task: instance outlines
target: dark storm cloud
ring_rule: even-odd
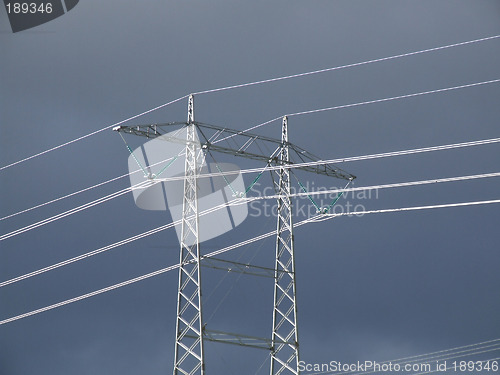
[[[416,1],[216,2],[101,2],[86,0],[64,16],[28,32],[10,33],[5,12],[0,12],[2,53],[1,86],[0,162],[1,166],[100,128],[190,92],[351,63],[500,34],[500,8],[497,1]],[[311,361],[391,359],[464,345],[499,337],[498,208],[490,206],[336,219],[296,230],[299,325],[302,359]],[[176,271],[163,276],[0,327],[0,373],[8,375],[29,374],[161,374],[172,370],[177,279]],[[286,113],[357,102],[500,78],[500,41],[497,40],[293,80],[196,97],[196,120],[241,130]],[[499,88],[497,84],[289,119],[291,141],[326,159],[497,137]],[[0,280],[5,280],[170,222],[169,213],[138,210],[129,195],[3,242],[0,251]],[[178,262],[178,242],[174,231],[168,231],[67,267],[0,289],[0,320],[119,282]],[[127,151],[116,134],[108,131],[63,149],[0,172],[0,212],[3,216],[127,172]],[[357,186],[498,171],[499,147],[492,145],[472,149],[351,163],[341,166],[358,176]],[[272,282],[231,275],[215,290],[222,274],[208,269],[204,278],[205,297],[215,291],[207,302],[205,315],[208,320],[227,291],[232,291],[208,323],[212,328],[265,336],[271,329]],[[371,209],[499,198],[497,180],[381,191],[377,199],[351,199]],[[268,353],[207,344],[207,372],[220,374],[255,373]],[[72,199],[2,222],[2,234],[128,186],[125,180]],[[249,217],[241,227],[204,245],[204,253],[273,229],[274,219]],[[185,120],[187,107],[184,101],[138,119],[134,123]],[[233,255],[265,265],[273,264],[273,239],[259,246],[236,251]],[[317,186],[340,186],[339,182],[304,174],[300,178]],[[258,130],[263,134],[279,138],[279,122]],[[241,160],[240,168],[261,166]],[[268,373],[267,363],[259,373]]]

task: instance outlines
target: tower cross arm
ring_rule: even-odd
[[[207,151],[217,152],[245,158],[267,162],[273,165],[287,164],[292,165],[307,162],[312,162],[321,161],[321,159],[300,147],[292,143],[287,142],[291,159],[286,161],[280,160],[276,153],[270,157],[271,151],[281,147],[282,141],[280,140],[248,132],[198,122],[194,121],[193,123],[198,131],[202,148]],[[160,123],[143,125],[125,126],[118,126],[112,129],[115,131],[138,136],[142,136],[150,139],[162,136],[179,128],[189,124],[186,122],[172,122],[168,123]],[[355,176],[331,164],[317,164],[319,165],[300,166],[295,168],[313,173],[346,180],[355,180]],[[174,141],[170,137],[168,141]],[[179,141],[186,142],[184,139]]]

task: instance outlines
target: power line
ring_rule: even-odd
[[[181,219],[175,221],[150,230],[99,248],[81,255],[68,259],[46,267],[37,270],[14,278],[0,283],[0,288],[41,274],[70,264],[93,256],[127,244],[160,232],[173,227],[181,222]],[[235,201],[233,200],[226,204],[222,204],[200,212],[199,215],[202,216],[213,212],[219,209],[227,207],[231,203]]]
[[[173,265],[166,268],[132,279],[101,289],[64,301],[36,310],[0,321],[0,325],[24,318],[63,306],[72,303],[119,288],[124,286],[129,285],[134,283],[178,268],[180,265]]]
[[[262,80],[207,90],[197,92],[194,94],[203,94],[234,89],[238,88],[290,79],[336,70],[352,67],[404,57],[455,47],[496,39],[500,37],[500,35],[497,35],[463,42],[461,42],[422,50],[376,59],[350,64],[318,70],[291,75]],[[172,104],[188,97],[190,95],[186,95],[155,107],[116,123],[61,144],[4,166],[0,167],[0,171],[11,167],[45,154],[56,150],[102,132],[111,128],[119,125]],[[253,128],[265,125],[261,124]]]
[[[240,171],[242,174],[259,172],[267,168],[270,171],[279,169],[281,167],[291,169],[304,167],[347,162],[366,160],[414,154],[437,151],[455,149],[475,146],[489,144],[498,143],[500,142],[500,138],[492,138],[483,140],[459,143],[436,146],[398,151],[373,154],[333,159],[291,164],[290,165],[276,166],[271,166],[263,168],[245,169]],[[210,174],[202,174],[197,177],[210,177],[221,175],[215,172]]]
[[[17,212],[5,216],[0,219],[2,221],[16,216],[48,205],[65,199],[102,186],[107,184],[118,180],[132,175],[136,173],[141,172],[141,169],[138,169],[131,172],[110,179],[96,184],[82,189],[65,195],[45,202]],[[174,159],[173,157],[148,165],[148,168],[152,167],[157,165]]]
[[[422,93],[406,95],[398,97],[376,100],[352,105],[332,107],[311,111],[299,112],[291,114],[290,116],[294,116],[342,108],[346,108],[352,106],[374,103],[410,97],[419,95],[423,95],[438,92],[446,91],[455,89],[500,81],[500,80],[495,80],[493,81],[461,86],[453,88],[436,90]],[[308,75],[342,68],[341,66],[336,68],[326,69],[319,71],[311,72],[298,75],[278,78],[271,80],[245,84],[213,90],[209,90],[201,93],[205,93],[219,91],[241,87],[248,86],[252,84],[257,84]],[[24,159],[4,167],[0,168],[2,170],[9,167],[23,162],[57,149],[91,136],[110,128],[108,127],[89,134],[43,152]],[[347,65],[342,67],[361,65],[367,63],[386,60],[436,50],[449,47],[471,43],[472,42],[465,42],[452,45],[425,50],[418,52],[409,53],[386,58],[373,60],[368,62]],[[446,207],[455,207],[469,204],[461,203],[463,204],[448,205],[430,206],[415,207],[411,209],[441,208]],[[367,213],[394,212],[389,210],[379,210],[377,211],[367,211]],[[482,202],[474,202],[477,204],[486,204],[487,200]],[[497,37],[491,37],[489,38],[484,38],[481,40],[487,40]],[[488,201],[488,203],[498,203],[498,201]],[[493,177],[491,176],[478,177],[478,178],[489,177]],[[161,106],[152,110],[155,110],[164,106]],[[77,302],[76,298],[71,302]],[[132,120],[132,118],[125,120],[126,121]],[[412,186],[410,185],[400,185],[403,186]],[[177,101],[184,98],[180,98],[175,101]],[[404,210],[404,208],[400,208],[399,210]],[[339,215],[330,215],[334,217]]]
[[[29,225],[4,234],[0,236],[0,241],[2,241],[55,221],[98,205],[125,194],[135,189],[148,188],[159,182],[171,180],[169,178],[163,179],[148,180],[130,187],[97,199],[93,201],[50,217]],[[329,194],[381,189],[414,186],[431,184],[462,181],[486,178],[496,177],[500,176],[500,172],[491,173],[434,179],[405,182],[358,187],[339,189],[334,189],[290,194],[289,197],[297,197]],[[268,199],[275,199],[281,197],[278,195],[271,195],[269,196],[261,196],[246,198],[240,198],[236,204],[243,204],[248,201]],[[204,176],[208,175],[199,175],[199,177]]]
[[[404,361],[410,359],[415,359],[419,360],[426,357],[433,355],[451,352],[452,351],[460,350],[477,346],[481,346],[487,344],[496,343],[493,345],[499,345],[500,343],[500,338],[496,338],[498,339],[494,339],[481,342],[462,346],[452,348],[443,350],[441,350],[429,353],[411,356],[392,360],[392,362],[399,362]],[[385,361],[382,363],[386,363],[390,361]]]
[[[338,216],[344,216],[359,215],[379,213],[396,212],[405,211],[420,210],[440,208],[446,208],[459,207],[500,203],[500,199],[497,200],[481,201],[444,204],[439,205],[419,206],[388,209],[364,211],[347,212],[340,214],[328,214],[316,215],[311,218],[305,219],[297,223],[294,223],[294,227],[298,227],[305,224],[330,220]],[[274,235],[276,231],[272,231],[241,242],[210,253],[209,256],[215,256],[245,245],[267,238]]]
[[[162,104],[138,114],[105,127],[74,139],[53,147],[25,158],[4,166],[0,167],[0,171],[11,167],[32,159],[64,147],[97,134],[129,121],[167,106],[175,103],[179,101],[188,97],[188,95],[184,96],[176,99],[166,103]]]
[[[373,154],[343,158],[329,160],[328,163],[336,163],[349,162],[363,160],[374,159],[405,155],[429,152],[453,149],[475,146],[482,145],[491,144],[500,142],[500,138],[493,138],[489,139],[474,141],[443,145],[420,148],[389,152]]]
[[[402,99],[455,90],[465,88],[500,82],[500,78],[492,80],[468,84],[445,88],[397,96],[349,104],[291,113],[287,115],[288,117],[315,113],[359,106]],[[131,117],[109,126],[70,141],[52,148],[31,156],[5,166],[0,167],[0,171],[23,162],[34,158],[63,147],[111,128],[124,123],[130,120],[141,116],[168,105],[188,97],[186,96],[176,99],[168,103],[161,105],[137,115]],[[213,142],[214,144],[228,139],[238,135],[255,129],[281,119],[283,116],[275,118],[251,127],[238,133],[236,133]]]
[[[73,214],[101,204],[115,198],[137,189],[144,189],[152,186],[159,182],[152,178],[136,184],[128,188],[126,188],[82,205],[29,225],[0,236],[0,241],[20,234],[66,217]],[[115,180],[135,173],[141,171],[140,169],[118,177],[79,191],[51,201],[8,216],[11,217],[16,215],[45,205],[82,192]],[[184,148],[175,156],[148,166],[148,168],[166,161],[170,160],[172,161],[163,168],[164,169],[168,168],[185,150]]]
[[[429,152],[445,150],[462,148],[496,143],[500,143],[500,138],[492,138],[475,141],[465,142],[420,148],[388,152],[341,158],[298,163],[280,166],[269,166],[256,168],[252,168],[240,170],[240,174],[254,173],[261,172],[265,170],[270,171],[277,170],[281,168],[286,168],[290,169],[329,164],[335,164],[347,162],[383,158]],[[233,174],[235,172],[211,172],[213,173],[198,174],[198,178],[216,177]],[[160,179],[164,182],[182,180],[183,176]]]
[[[348,104],[309,110],[287,114],[285,115],[290,117],[334,110],[355,107],[370,104],[385,102],[402,99],[449,91],[472,87],[494,83],[500,82],[500,79],[495,79],[493,80],[485,81],[439,89],[437,89],[421,92],[390,97]],[[238,133],[233,134],[213,142],[215,144],[246,132],[250,131],[279,120],[283,118],[284,115],[277,117],[249,128]]]
[[[316,195],[333,194],[361,191],[414,186],[449,182],[453,182],[488,178],[500,176],[500,172],[490,173],[433,179],[406,182],[374,185],[369,186],[324,190],[290,194],[289,197],[299,197]],[[156,179],[154,180],[148,180],[133,186],[108,195],[77,207],[29,225],[4,234],[0,236],[0,241],[2,241],[55,221],[59,220],[75,213],[77,213],[123,195],[135,189],[148,188],[159,182],[171,179]],[[269,199],[275,199],[281,197],[278,195],[265,195],[267,196],[245,197],[241,198],[234,204],[243,204],[249,201]]]
[[[324,214],[328,219],[341,216],[349,216],[370,214],[379,213],[386,213],[397,212],[410,211],[432,209],[445,208],[458,207],[489,204],[500,203],[500,198],[495,200],[491,200],[470,202],[443,204],[423,206],[419,206],[399,208],[390,209],[368,210],[348,212],[329,214]],[[321,217],[310,221],[316,222],[323,221]]]
[[[500,177],[500,172],[496,172],[492,173],[452,177],[405,182],[397,183],[375,185],[360,187],[344,188],[296,193],[290,194],[289,197],[305,197],[313,195],[335,194],[369,190],[377,190],[382,189],[404,187],[424,185],[440,183],[464,181],[486,178],[496,177]],[[264,196],[258,196],[246,199],[258,200],[265,199],[276,199],[280,197],[279,195],[268,195]]]
[[[57,221],[61,219],[76,213],[80,212],[108,201],[123,195],[135,189],[142,188],[146,188],[156,183],[148,180],[124,189],[118,191],[92,201],[71,209],[47,218],[26,226],[7,233],[0,236],[0,241],[13,237],[31,230],[45,225],[52,222]]]
[[[119,283],[70,299],[51,305],[0,321],[0,325],[5,324],[50,310],[100,294],[153,277],[178,268],[181,265],[177,264]],[[425,206],[415,207],[407,207],[395,209],[389,209],[383,212],[388,212],[394,210],[390,212],[417,209],[421,210],[426,209],[452,207],[459,207],[475,205],[483,205],[495,203],[500,203],[500,200],[491,200],[489,201],[480,201],[457,203],[442,205]],[[266,238],[275,234],[275,230],[271,232],[257,236],[241,242],[210,253],[203,256],[203,258],[209,258],[259,240]],[[314,219],[324,215],[318,215],[312,218],[303,220],[294,224],[294,227],[317,221]],[[353,214],[374,213],[381,213],[383,210],[364,211],[356,212]],[[344,215],[325,215],[328,220],[337,216],[346,216]]]
[[[492,358],[485,360],[478,361],[478,362],[485,363],[498,360],[500,359],[500,357],[495,357],[497,358]],[[413,375],[420,375],[427,374],[440,371],[440,370],[436,368],[437,369],[425,372],[421,372]]]
[[[192,95],[211,93],[245,87],[261,84],[274,82],[293,78],[297,78],[337,70],[364,65],[411,56],[445,49],[480,42],[495,39],[500,37],[500,35],[487,37],[469,41],[451,44],[447,45],[418,51],[395,55],[387,57],[369,60],[362,62],[354,63],[307,72],[273,78],[228,86],[196,92]]]
[[[405,150],[391,153],[375,154],[357,157],[340,159],[334,159],[328,162],[334,163],[375,158],[404,155],[412,153],[417,153],[456,148],[473,146],[483,144],[498,142],[498,138],[494,139],[469,142],[458,144],[431,147],[422,149]],[[452,90],[486,84],[500,81],[500,79],[488,81],[464,85],[412,94],[352,104],[293,113],[288,116],[307,114],[360,105],[411,97],[421,95]],[[68,215],[61,216],[57,215],[56,216],[34,224],[21,229],[22,230],[12,232],[0,237],[0,241],[15,235],[59,219]],[[66,196],[31,208],[2,218],[1,220],[45,205],[65,198]],[[326,164],[326,162],[320,161],[316,162],[304,163],[287,166],[290,168],[308,165],[313,165]],[[221,172],[218,174],[216,173],[201,175],[199,177],[226,175]],[[274,119],[253,127],[250,130],[276,120]],[[252,170],[242,171],[242,173],[250,173],[254,171],[259,171],[262,169],[254,169]],[[88,208],[101,203],[101,202],[84,207]],[[79,191],[82,192],[94,188],[92,187]],[[216,142],[232,137],[231,135]],[[166,104],[170,104],[183,98],[181,98]],[[74,212],[82,211],[80,208]],[[160,181],[166,181],[169,179],[163,179]],[[78,193],[67,195],[71,196]],[[129,120],[125,120],[120,123],[122,123]],[[179,180],[184,177],[178,177]],[[109,182],[116,179],[108,180]]]
[[[425,354],[417,355],[398,359],[390,361],[385,361],[380,363],[386,363],[390,362],[399,363],[409,363],[419,361],[427,361],[430,359],[440,358],[440,357],[458,354],[478,351],[482,350],[486,348],[497,347],[500,343],[500,339],[494,339],[478,343],[442,350]],[[500,349],[500,347],[497,348]]]
[[[493,138],[474,141],[442,145],[413,149],[388,152],[349,157],[296,164],[282,167],[290,168],[310,166],[326,164],[336,164],[346,162],[365,160],[398,156],[414,154],[437,151],[462,148],[496,143],[500,143],[500,138]],[[128,176],[135,173],[140,172],[140,169],[134,171],[97,184],[55,199],[34,206],[0,218],[0,221],[19,215],[64,199],[101,186],[106,184]],[[267,166],[263,168],[258,168],[241,170],[242,174],[248,173],[261,172],[264,170],[272,170],[280,168],[278,167]],[[197,177],[213,177],[233,173],[228,171],[225,174],[215,173],[211,174],[202,174]],[[169,158],[148,166],[151,167],[173,159]],[[178,180],[184,177],[177,177]],[[164,179],[162,181],[166,182],[168,180]]]
[[[119,176],[82,189],[68,194],[51,200],[45,202],[17,212],[5,216],[0,219],[2,221],[16,216],[48,205],[70,197],[80,194],[84,192],[92,190],[96,188],[115,181],[128,176],[141,170],[137,170],[130,173]]]
[[[455,90],[459,89],[472,87],[494,83],[500,82],[500,79],[493,79],[493,80],[461,85],[447,88],[437,89],[421,92],[380,99],[366,101],[358,103],[342,105],[337,106],[305,111],[292,113],[287,115],[288,117],[315,113],[333,110],[347,108],[369,104],[377,103],[395,100],[413,97]]]
[[[422,368],[422,365],[427,365],[430,361],[434,362],[441,361],[469,356],[474,356],[488,352],[500,350],[500,347],[498,343],[499,339],[495,339],[479,343],[443,350],[431,353],[408,357],[400,359],[377,362],[380,366],[391,364],[393,367],[398,366],[406,366],[412,363],[419,361],[418,365]],[[338,375],[356,375],[376,373],[381,372],[376,369],[369,371],[365,367],[365,371],[359,372],[359,370],[345,371],[341,372],[333,371],[325,371],[310,373],[307,375],[319,375],[332,374],[334,373]],[[429,371],[427,372],[422,372],[416,375],[431,373],[435,371]],[[495,342],[494,345],[490,343]],[[483,345],[486,343],[490,345]]]

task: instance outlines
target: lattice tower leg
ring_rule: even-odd
[[[287,374],[298,374],[299,354],[297,323],[296,289],[295,272],[294,247],[292,212],[292,206],[290,196],[290,173],[288,168],[281,168],[277,170],[278,178],[275,182],[275,190],[280,197],[277,202],[277,227],[274,294],[273,322],[271,364],[270,375]],[[282,126],[282,144],[279,159],[281,165],[286,165],[289,161],[287,116],[284,116]]]
[[[178,295],[176,325],[175,357],[173,374],[205,375],[202,310],[200,266],[199,225],[197,187],[198,159],[200,155],[194,122],[194,100],[192,94],[189,98],[188,111],[187,134],[183,204],[181,241]]]

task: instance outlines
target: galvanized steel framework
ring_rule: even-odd
[[[184,183],[178,297],[177,306],[174,375],[182,374],[187,375],[205,375],[204,354],[204,342],[208,341],[232,344],[270,350],[271,354],[270,375],[299,374],[299,345],[298,340],[296,290],[292,203],[289,195],[291,187],[290,175],[291,171],[285,166],[293,164],[291,153],[301,162],[319,160],[316,156],[289,142],[287,117],[283,117],[281,141],[246,132],[195,122],[194,115],[194,98],[190,94],[188,104],[188,118],[186,123],[175,122],[171,123],[131,126],[118,126],[116,131],[153,138],[165,135],[172,126],[184,126],[187,132],[186,140],[172,140],[186,142],[185,176]],[[204,153],[210,150],[266,162],[281,167],[272,172],[274,188],[279,197],[277,201],[277,221],[275,263],[274,268],[270,268],[240,264],[226,260],[210,258],[203,259],[200,254],[197,181]],[[225,268],[220,265],[228,262],[235,264],[231,271],[260,276],[271,276],[274,280],[274,298],[272,332],[271,339],[206,329],[203,323],[200,269],[202,265],[218,269]],[[351,181],[356,177],[330,164],[310,167],[298,167],[297,169]],[[202,138],[198,141],[197,130]],[[267,156],[263,148],[269,150]]]
[[[276,244],[274,296],[272,343],[271,365],[270,374],[298,374],[299,348],[297,326],[297,314],[295,268],[292,211],[292,206],[290,196],[290,169],[281,167],[277,172],[279,177],[278,182],[274,181],[276,193],[280,196],[277,201],[277,221]],[[282,123],[282,145],[279,155],[280,166],[287,165],[290,161],[288,145],[288,130],[287,117],[285,116]]]
[[[198,161],[201,151],[198,146],[194,121],[194,99],[191,95],[189,99],[187,127],[184,189],[180,257],[179,280],[178,292],[176,326],[176,341],[175,346],[174,375],[181,374],[189,375],[198,374],[205,375],[204,360],[203,321],[202,316],[201,285],[200,263],[199,228],[197,185]]]

